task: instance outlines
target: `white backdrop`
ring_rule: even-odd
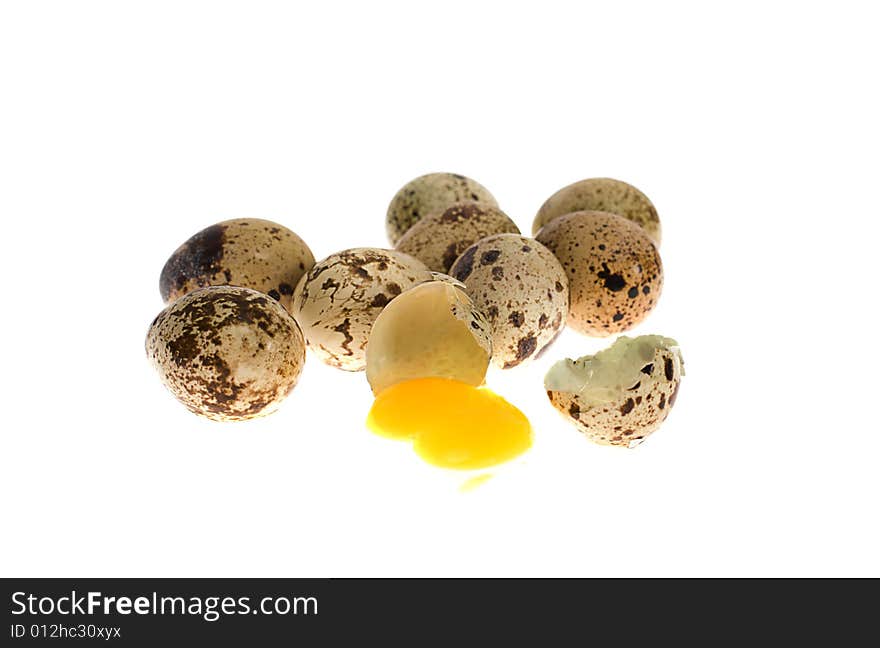
[[[2,225],[2,413],[0,573],[5,576],[880,575],[878,516],[877,344],[873,342],[878,256],[878,102],[876,20],[867,3],[738,3],[726,11],[708,3],[518,3],[12,2],[0,4],[0,221]],[[489,374],[488,383],[532,418],[536,437],[533,450],[471,493],[458,491],[464,477],[425,466],[407,446],[373,436],[363,426],[372,397],[363,375],[338,373],[310,357],[300,383],[277,415],[244,424],[215,424],[189,415],[162,387],[143,355],[143,335],[159,309],[158,275],[173,248],[203,226],[232,217],[272,218],[301,234],[318,258],[353,245],[385,246],[384,213],[391,196],[406,180],[431,170],[464,173],[486,185],[525,233],[538,206],[555,190],[582,177],[612,176],[634,183],[651,197],[661,214],[666,284],[659,307],[634,333],[660,333],[680,340],[688,369],[677,404],[664,427],[634,451],[592,446],[554,412],[541,387],[543,372],[558,357],[590,353],[609,343],[567,333],[532,367]]]

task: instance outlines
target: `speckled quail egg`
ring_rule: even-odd
[[[332,255],[314,265],[296,287],[292,311],[303,329],[309,348],[327,364],[348,371],[364,370],[366,360],[365,351],[371,328],[381,310],[399,294],[417,284],[431,279],[430,273],[420,261],[401,252],[374,248],[353,248]]]
[[[495,234],[508,233],[520,234],[519,229],[507,215],[496,207],[474,203],[458,203],[443,211],[427,215],[414,224],[398,241],[396,248],[419,259],[431,270],[448,274],[454,260],[471,245],[481,239]]]
[[[281,303],[286,308],[290,308],[294,289],[300,279],[316,260],[309,248],[299,236],[287,228],[268,220],[245,218],[220,222],[197,233],[180,246],[166,262],[160,277],[160,290],[163,300],[168,303],[197,288],[213,285],[232,285],[250,288],[267,294]]]
[[[172,394],[194,413],[219,421],[244,420],[271,413],[296,385],[305,360],[305,343],[299,327],[291,315],[275,300],[262,293],[243,287],[221,286],[198,289],[180,298],[164,309],[151,324],[146,339],[146,349],[149,359]]]
[[[585,356],[576,360],[566,359],[555,364],[545,375],[545,388],[551,403],[589,439],[600,444],[633,448],[659,427],[676,401],[684,366],[680,350],[675,340],[655,335],[648,335],[635,338],[622,336],[606,349],[592,356]]]
[[[591,178],[569,185],[558,191],[545,202],[539,210],[533,223],[532,231],[535,235],[539,229],[556,217],[578,211],[601,211],[618,214],[642,227],[653,241],[659,246],[661,239],[661,227],[657,212],[653,204],[641,191],[629,184],[618,180],[607,178]]]
[[[622,217],[609,213],[584,211],[562,216],[551,221],[540,230],[536,238],[553,252],[565,270],[569,280],[569,314],[567,322],[570,327],[584,334],[601,337],[630,329],[644,319],[656,305],[663,286],[663,269],[658,250],[643,229]]]
[[[444,210],[456,203],[469,201],[478,202],[491,206],[497,206],[497,202],[487,189],[475,181],[462,175],[447,173],[431,173],[414,179],[402,187],[393,198],[388,208],[386,218],[386,230],[390,242],[395,245],[407,230],[419,220],[424,217]]]
[[[477,386],[483,384],[492,352],[492,344],[488,323],[462,288],[445,281],[431,281],[409,289],[394,300],[376,318],[367,346],[366,375],[373,392],[377,395],[385,389],[403,381],[428,378],[446,378]]]
[[[565,271],[552,252],[536,240],[516,234],[499,234],[482,239],[468,248],[453,264],[450,275],[466,284],[468,294],[489,322],[493,343],[493,363],[502,368],[510,368],[538,355],[560,332],[565,322],[568,309],[569,289]]]

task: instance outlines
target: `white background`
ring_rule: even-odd
[[[0,235],[2,242],[2,415],[0,573],[5,576],[800,575],[880,575],[876,309],[878,290],[878,40],[870,3],[737,3],[725,11],[712,3],[516,3],[12,2],[0,7]],[[651,196],[663,221],[666,286],[656,312],[633,333],[662,333],[680,340],[688,367],[679,400],[663,429],[634,451],[592,446],[547,404],[541,383],[546,366],[559,357],[593,352],[608,343],[567,332],[542,361],[526,369],[490,373],[488,384],[530,415],[536,434],[534,450],[470,493],[458,491],[465,476],[428,467],[407,446],[370,435],[363,423],[372,398],[363,375],[336,372],[310,357],[299,385],[278,414],[250,423],[219,425],[190,415],[164,390],[143,355],[146,326],[161,308],[157,278],[167,256],[192,233],[223,218],[256,217],[278,220],[303,236],[319,259],[346,246],[385,246],[384,211],[395,190],[412,177],[441,169],[466,174],[486,184],[525,233],[543,199],[565,184],[590,176],[611,176],[630,181]]]

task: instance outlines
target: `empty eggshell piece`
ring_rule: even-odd
[[[675,403],[684,369],[683,360],[676,340],[655,335],[647,335],[634,338],[623,336],[608,348],[592,356],[585,356],[576,360],[566,359],[555,364],[545,376],[545,388],[551,403],[591,441],[601,444],[633,448],[658,429]]]
[[[253,289],[267,294],[290,309],[294,289],[300,279],[315,261],[310,249],[300,237],[285,227],[268,220],[245,218],[220,222],[197,233],[180,246],[166,262],[160,277],[160,290],[163,300],[168,303],[195,289],[213,285],[235,285]]]
[[[430,273],[420,261],[401,252],[376,248],[353,248],[332,255],[314,265],[296,287],[292,311],[303,329],[309,348],[326,364],[348,371],[359,371],[365,368],[367,342],[374,322],[385,306],[403,292],[417,284],[431,279]]]
[[[379,315],[374,324],[367,349],[366,376],[374,393],[378,394],[388,387],[406,380],[425,378],[446,378],[477,386],[483,384],[492,352],[492,345],[488,323],[463,290],[447,281],[431,281],[410,289],[391,302]]]
[[[432,173],[415,178],[402,187],[393,198],[388,208],[386,216],[386,230],[390,242],[395,246],[407,230],[422,218],[435,213],[442,212],[456,203],[473,201],[497,207],[497,202],[487,189],[476,181],[461,175],[449,173]]]
[[[162,381],[175,397],[194,413],[219,421],[244,420],[271,413],[296,385],[304,364],[305,344],[299,327],[291,315],[275,300],[262,293],[243,287],[222,286],[199,289],[187,294],[166,307],[153,322],[146,337],[146,352]]]
[[[437,272],[448,273],[455,259],[471,245],[481,239],[495,234],[508,233],[520,234],[519,230],[515,223],[497,207],[475,203],[458,203],[445,210],[422,217],[398,241],[396,248],[419,259],[430,269]]]
[[[578,211],[602,211],[620,215],[642,227],[653,241],[659,246],[661,239],[661,228],[657,211],[649,199],[640,190],[625,182],[609,178],[591,178],[571,184],[558,191],[546,201],[539,210],[533,222],[532,233],[536,234],[544,225],[559,216]]]
[[[569,312],[567,323],[571,328],[587,335],[602,337],[627,330],[644,320],[655,306],[663,287],[663,270],[661,260],[655,245],[643,230],[632,222],[614,214],[587,211],[570,214],[554,219],[542,228],[536,238],[553,252],[565,270],[569,281]]]
[[[493,344],[493,363],[502,368],[512,368],[538,355],[557,335],[564,325],[568,309],[569,289],[565,271],[552,252],[536,240],[516,234],[499,234],[482,239],[468,248],[455,262],[451,271],[452,277],[465,283],[469,295],[489,322]]]

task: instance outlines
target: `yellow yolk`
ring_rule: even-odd
[[[377,434],[394,439],[412,440],[416,452],[427,462],[440,467],[460,469],[479,469],[505,462],[521,454],[531,446],[531,426],[524,414],[504,399],[487,389],[444,378],[423,378],[398,383],[382,391],[375,400],[367,419],[367,426]]]
[[[494,476],[490,473],[482,473],[469,478],[459,486],[459,492],[466,493],[475,490],[490,480]]]

